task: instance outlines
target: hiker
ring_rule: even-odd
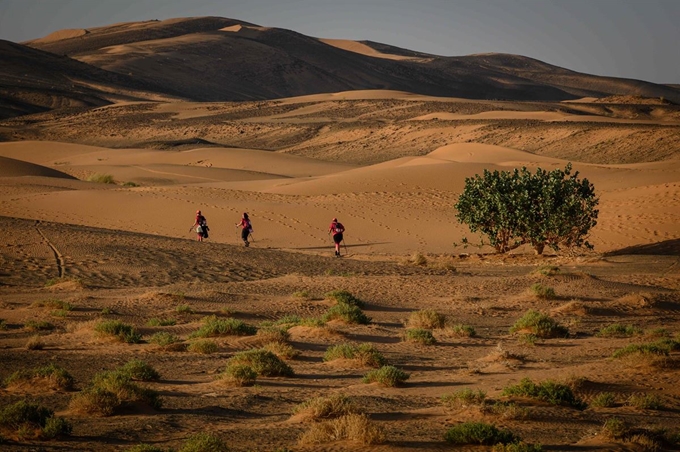
[[[344,226],[337,220],[338,219],[334,217],[329,227],[328,233],[333,235],[333,239],[335,246],[335,256],[340,258],[340,245],[343,240],[343,234],[345,230]]]
[[[243,241],[245,246],[248,247],[250,242],[248,240],[249,236],[253,231],[252,225],[249,219],[248,214],[244,212],[241,221],[238,223],[236,223],[236,227],[242,227],[241,233],[241,237]]]
[[[195,221],[189,231],[196,228],[197,237],[197,241],[203,241],[204,238],[208,238],[208,233],[209,229],[207,225],[207,220],[202,214],[200,210],[197,210],[196,215]]]

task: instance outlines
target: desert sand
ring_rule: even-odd
[[[7,328],[0,331],[0,379],[16,371],[56,362],[76,379],[73,390],[54,389],[38,383],[0,389],[3,405],[28,397],[48,406],[73,423],[73,437],[47,442],[5,434],[4,450],[122,450],[142,442],[176,449],[192,434],[209,430],[224,438],[232,451],[317,450],[452,450],[443,440],[445,430],[463,421],[478,420],[502,426],[546,450],[649,450],[638,442],[607,437],[600,428],[607,419],[618,416],[636,427],[676,429],[680,422],[679,351],[673,350],[663,368],[611,359],[613,352],[629,344],[649,342],[654,334],[676,338],[680,329],[680,139],[678,112],[670,108],[589,102],[551,103],[473,101],[380,90],[315,95],[251,103],[131,102],[60,114],[44,113],[2,121],[0,152],[0,316]],[[565,250],[536,257],[528,247],[497,256],[490,247],[461,247],[461,238],[479,239],[456,221],[454,205],[467,178],[488,170],[563,168],[568,162],[595,185],[600,201],[599,220],[589,239],[595,250]],[[289,361],[294,377],[258,377],[255,387],[226,386],[218,377],[234,353],[259,347],[258,336],[214,337],[218,350],[210,356],[153,345],[151,336],[164,330],[188,345],[205,317],[234,318],[258,327],[286,316],[319,317],[333,304],[324,294],[345,289],[365,302],[371,324],[355,325],[332,321],[327,328],[291,327],[289,342],[301,355]],[[113,369],[135,357],[158,369],[161,380],[145,384],[161,395],[163,407],[124,406],[108,417],[82,415],[68,403],[98,372]],[[313,423],[292,415],[295,406],[313,397],[346,394],[387,434],[384,445],[365,445],[345,440],[303,445],[298,440]],[[402,387],[387,388],[361,382],[368,369],[348,362],[323,362],[325,349],[342,342],[372,344],[393,364],[411,375]],[[582,410],[501,394],[504,388],[523,379],[567,381],[588,405],[602,393],[613,393],[617,402],[606,408],[590,405]],[[420,345],[403,339],[412,312],[430,309],[447,316],[449,324],[473,325],[477,335],[459,338],[450,328],[433,329],[436,345]],[[508,329],[530,308],[550,315],[569,329],[566,336],[527,343]],[[465,388],[484,391],[490,400],[515,402],[523,415],[503,417],[475,406],[445,407],[439,398]],[[116,318],[137,328],[143,340],[136,344],[118,343],[95,333],[96,323]],[[341,260],[334,258],[327,227],[334,216],[347,227]],[[39,332],[42,350],[26,350],[31,321],[48,321],[54,329]],[[199,208],[207,218],[211,236],[201,244],[189,229]],[[252,246],[243,247],[235,223],[248,211],[254,226]],[[598,331],[613,324],[634,325],[641,332],[630,337],[600,337]],[[642,409],[628,402],[639,395],[660,397],[665,409]],[[555,299],[540,299],[529,290],[537,282],[555,289]],[[45,306],[50,299],[68,302],[73,310],[57,314]],[[94,174],[112,175],[114,184],[88,182]],[[153,318],[173,319],[172,326],[149,326]]]

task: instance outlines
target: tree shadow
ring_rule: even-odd
[[[650,244],[632,246],[608,252],[603,255],[607,256],[634,255],[657,255],[680,256],[680,239],[674,239]]]

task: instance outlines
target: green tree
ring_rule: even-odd
[[[596,225],[598,199],[595,194],[594,187],[587,179],[578,179],[578,172],[571,174],[572,167],[570,162],[564,170],[558,169],[548,171],[538,168],[535,174],[525,168],[508,171],[484,171],[484,175],[466,178],[464,190],[455,206],[457,210],[457,219],[468,226],[472,232],[480,232],[488,237],[490,244],[501,254],[525,244],[531,244],[537,254],[541,254],[546,246],[558,251],[561,247],[591,247],[586,238],[591,228]]]

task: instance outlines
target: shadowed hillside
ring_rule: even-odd
[[[639,81],[580,74],[521,56],[492,54],[452,57],[434,56],[377,43],[330,40],[321,40],[284,29],[260,27],[232,19],[205,17],[120,24],[84,30],[66,30],[25,44],[59,54],[66,54],[83,62],[111,71],[132,76],[141,81],[160,84],[165,91],[174,92],[193,100],[216,101],[269,99],[319,93],[371,89],[389,89],[429,95],[481,99],[537,100],[564,100],[587,96],[600,97],[614,94],[661,97],[680,103],[680,89]]]

